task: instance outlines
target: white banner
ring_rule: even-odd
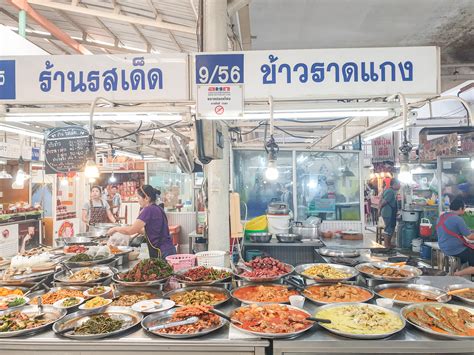
[[[194,72],[196,84],[245,84],[245,100],[267,100],[270,94],[277,99],[322,99],[383,97],[399,92],[409,96],[431,96],[438,95],[440,91],[440,59],[438,47],[402,47],[398,48],[367,48],[258,51],[196,54],[196,68]]]
[[[197,85],[197,91],[196,110],[198,118],[215,119],[234,119],[243,118],[244,101],[243,98],[243,89],[242,85],[237,85]]]
[[[103,97],[115,102],[138,102],[181,101],[189,99],[188,54],[177,53],[177,54],[143,55],[90,55],[32,56],[6,57],[0,57],[0,103],[58,103],[62,104],[73,103],[91,103],[96,97]]]

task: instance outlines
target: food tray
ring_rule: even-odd
[[[298,265],[295,269],[296,273],[301,276],[307,279],[311,280],[315,280],[321,283],[325,283],[327,282],[331,283],[345,281],[349,280],[357,276],[359,273],[355,268],[348,266],[336,264],[316,263],[311,263],[309,264],[304,264]],[[330,278],[322,279],[317,277],[313,277],[309,276],[303,274],[304,271],[311,267],[315,266],[318,265],[330,266],[344,273],[349,274],[349,276],[344,278],[334,279],[328,279]]]
[[[68,338],[79,340],[83,340],[98,339],[121,334],[139,324],[143,318],[142,314],[134,311],[128,307],[120,307],[109,306],[105,310],[101,309],[95,310],[83,310],[76,312],[70,314],[54,324],[53,331],[56,332],[66,328],[77,326],[88,320],[92,315],[107,314],[115,319],[119,319],[124,321],[122,328],[116,331],[108,333],[87,335],[76,335],[71,332],[68,332],[62,335]]]
[[[163,337],[167,338],[178,339],[182,339],[203,336],[215,331],[223,327],[227,323],[228,322],[220,317],[220,323],[218,326],[201,331],[201,332],[189,334],[168,334],[164,333],[152,332],[148,331],[148,328],[159,324],[164,323],[170,319],[175,312],[176,312],[177,308],[175,308],[164,312],[160,312],[151,314],[144,318],[141,323],[142,328],[146,331],[152,334]]]
[[[345,302],[329,302],[319,301],[316,299],[312,298],[304,292],[301,292],[301,295],[305,297],[308,300],[318,305],[339,304],[341,304]],[[368,302],[370,300],[374,297],[374,292],[366,288],[354,285],[344,284],[344,286],[355,288],[366,291],[370,293],[370,296],[365,299],[358,301],[360,303]],[[317,283],[309,285],[308,286],[304,288],[306,289],[311,287],[320,286],[330,286],[330,284],[326,283]]]
[[[244,304],[254,304],[263,305],[276,303],[278,302],[256,302],[249,300],[242,299],[234,295],[239,290],[244,289],[248,287],[252,287],[259,286],[259,284],[247,284],[234,289],[231,292],[232,297],[240,302]],[[282,284],[277,284],[263,283],[262,286],[266,286],[283,287],[290,288],[293,286],[289,286]],[[290,304],[289,300],[286,302],[279,302],[277,303],[284,304]]]
[[[264,338],[274,339],[281,338],[292,338],[297,336],[303,333],[312,328],[314,324],[310,324],[307,328],[294,332],[286,333],[269,333],[257,332],[245,329],[244,329],[233,323],[231,323],[231,326],[240,331],[249,334],[255,335]],[[294,309],[307,314],[307,317],[311,317],[311,314],[308,312],[306,310],[291,306],[282,304],[290,309]],[[246,305],[235,309],[231,312],[230,317],[232,318],[235,313],[239,310],[250,306]]]
[[[253,277],[248,277],[242,276],[242,273],[237,275],[235,276],[237,276],[243,280],[250,282],[258,283],[273,282],[281,280],[281,279],[290,275],[295,271],[295,269],[292,265],[288,264],[284,264],[291,269],[290,270],[290,271],[284,274],[279,275],[274,277],[265,278]]]
[[[67,311],[63,309],[61,310],[56,308],[51,305],[43,305],[43,311],[48,321],[47,323],[38,327],[31,329],[27,329],[15,331],[7,332],[0,332],[0,338],[3,338],[19,336],[35,334],[47,329],[49,327],[55,322],[62,319],[67,313]],[[19,311],[24,313],[28,315],[34,315],[38,313],[38,308],[35,304],[35,306],[24,306],[20,308],[13,310],[9,310],[0,312],[0,317],[6,314],[8,314],[14,311]]]
[[[150,281],[133,282],[129,282],[123,281],[118,278],[118,274],[114,274],[112,278],[113,281],[122,286],[129,287],[140,287],[157,286],[165,284],[169,279],[171,275],[161,279]]]
[[[324,248],[320,248],[319,250],[318,248],[318,253],[323,256],[336,257],[348,258],[351,257],[356,257],[360,256],[360,252],[358,250],[352,249],[338,249]]]
[[[47,290],[41,290],[32,292],[29,296],[31,302],[36,298],[43,295],[59,291],[63,289],[69,289],[78,290],[83,292],[89,288],[88,286],[56,286],[58,287],[53,287]]]
[[[379,292],[385,289],[396,288],[402,288],[424,292],[431,294],[434,296],[446,295],[446,292],[438,288],[426,285],[417,284],[395,283],[385,284],[379,285],[374,288],[374,292],[376,293],[378,297],[387,298],[392,298],[395,304],[403,305],[407,305],[417,303],[425,304],[430,302],[413,302],[398,300],[395,298],[382,296]],[[445,303],[451,301],[451,296],[447,295],[448,299],[438,303]]]
[[[443,307],[447,307],[457,311],[459,309],[463,309],[472,314],[474,314],[474,311],[469,307],[455,305],[445,304],[441,304],[437,303],[420,303],[416,304],[408,305],[402,308],[400,313],[404,320],[415,327],[424,332],[429,334],[446,338],[454,339],[469,340],[474,340],[474,336],[463,336],[457,335],[438,332],[428,328],[422,327],[411,321],[406,317],[407,313],[417,308],[422,308],[425,306],[433,306],[437,308]]]
[[[319,307],[316,312],[315,317],[317,317],[318,312],[323,310],[328,309],[339,307],[349,306],[351,305],[368,307],[386,312],[391,314],[399,318],[402,322],[402,327],[397,330],[389,332],[376,334],[354,334],[334,329],[329,328],[323,323],[319,323],[320,326],[333,333],[342,336],[355,339],[366,339],[364,340],[373,339],[380,339],[388,337],[399,332],[404,329],[406,324],[405,319],[401,317],[399,313],[392,310],[375,305],[362,303],[338,303],[334,304],[330,304]]]
[[[406,265],[402,266],[394,266],[390,263],[382,262],[376,262],[372,263],[366,263],[358,264],[355,268],[362,274],[367,277],[378,280],[387,281],[409,281],[413,279],[422,275],[422,271],[415,267]],[[379,276],[371,274],[361,271],[361,268],[366,267],[366,266],[371,267],[388,268],[386,267],[398,268],[406,270],[411,272],[414,276],[406,277],[401,277]]]
[[[471,284],[457,284],[448,286],[447,290],[450,291],[466,288],[474,289],[474,287],[471,282]],[[472,306],[474,305],[474,299],[471,299],[464,297],[455,294],[454,297],[459,300]]]
[[[199,286],[212,285],[214,284],[223,282],[231,278],[233,273],[231,269],[223,267],[210,266],[206,266],[207,268],[211,268],[218,270],[225,271],[230,273],[230,275],[231,276],[216,280],[204,281],[192,281],[184,279],[180,279],[182,278],[178,277],[183,275],[188,271],[193,269],[197,269],[200,266],[189,268],[188,268],[180,270],[175,273],[177,276],[178,282],[185,284],[187,286]]]
[[[0,274],[0,286],[4,285],[9,286],[20,286],[29,284],[33,284],[42,279],[47,277],[51,275],[56,271],[52,270],[48,270],[50,271],[45,271],[28,274],[28,276],[24,275],[18,275],[18,278],[13,278],[5,280],[1,279],[2,276]]]
[[[231,297],[231,295],[228,290],[225,289],[225,288],[209,286],[189,286],[191,287],[187,287],[174,290],[164,294],[163,298],[166,298],[171,299],[171,296],[181,293],[194,290],[211,292],[224,294],[226,298],[223,300],[217,303],[212,305],[214,307],[218,307],[218,306],[223,304],[228,301]],[[176,305],[179,306],[183,306],[177,303]]]
[[[92,267],[97,265],[108,264],[112,263],[114,260],[118,259],[118,256],[116,255],[111,254],[111,255],[105,258],[96,260],[79,262],[74,262],[68,261],[77,254],[74,254],[69,257],[65,262],[65,264],[71,268],[77,268]]]
[[[87,285],[97,283],[103,283],[108,280],[116,273],[117,273],[117,269],[111,267],[105,266],[97,266],[93,268],[98,268],[102,272],[108,274],[93,280],[85,281],[70,281],[68,278],[68,273],[65,269],[55,274],[54,275],[54,280],[61,283],[65,285]],[[71,270],[73,273],[85,268],[72,268]]]

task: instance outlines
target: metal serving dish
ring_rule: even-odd
[[[376,293],[378,297],[387,298],[392,298],[395,304],[403,305],[407,305],[417,303],[427,303],[425,302],[413,302],[398,300],[392,297],[386,297],[380,294],[380,291],[387,289],[396,288],[401,288],[409,290],[413,290],[423,292],[431,295],[435,297],[443,295],[446,296],[441,299],[438,303],[445,303],[451,301],[451,296],[447,295],[446,292],[438,288],[433,287],[428,285],[415,284],[397,283],[391,283],[379,285],[374,288],[374,292]]]
[[[281,338],[292,338],[297,336],[305,332],[313,327],[314,323],[310,324],[307,328],[294,332],[284,333],[269,333],[257,332],[249,330],[242,328],[235,324],[231,322],[231,326],[237,329],[242,332],[258,336],[264,338],[274,339]],[[297,308],[290,305],[283,305],[290,309],[296,310],[305,313],[308,317],[313,316],[308,312],[306,310]],[[237,311],[241,309],[251,307],[247,305],[235,309],[231,312],[230,317],[232,318]]]
[[[294,272],[295,268],[291,265],[289,264],[285,264],[290,270],[289,272],[277,276],[265,278],[257,277],[250,277],[242,276],[243,273],[238,274],[234,274],[237,276],[241,279],[249,282],[258,283],[274,282],[279,280],[290,275]]]
[[[349,280],[357,276],[359,273],[355,268],[348,266],[336,264],[318,263],[312,263],[308,264],[304,264],[298,265],[295,269],[296,273],[305,278],[311,280],[315,280],[322,283],[329,282],[339,282]],[[316,276],[308,276],[303,274],[303,272],[312,267],[318,265],[330,266],[342,272],[350,275],[344,278],[334,279],[324,278],[326,279],[319,278]]]
[[[367,277],[378,280],[387,281],[409,281],[413,279],[422,275],[422,271],[415,267],[406,265],[402,266],[392,266],[392,264],[384,262],[375,262],[371,263],[366,263],[358,264],[355,268],[362,274]],[[362,271],[363,267],[374,267],[383,269],[384,268],[397,268],[405,270],[411,272],[412,276],[406,277],[401,277],[381,276],[375,275]]]
[[[451,285],[447,287],[447,291],[459,290],[460,289],[468,288],[474,291],[474,287],[472,283],[470,284],[457,284]],[[470,305],[474,305],[474,299],[470,299],[465,297],[459,296],[461,295],[454,294],[453,296],[457,299]]]
[[[94,266],[93,269],[99,269],[100,272],[105,274],[96,279],[87,281],[69,281],[69,274],[67,270],[63,270],[59,272],[54,274],[54,280],[61,283],[65,285],[87,285],[97,283],[103,283],[111,279],[113,275],[117,273],[117,269],[107,266]],[[73,268],[70,270],[74,273],[87,268]]]
[[[250,233],[248,234],[249,238],[252,243],[269,243],[272,238],[272,234],[263,232],[261,233]]]
[[[121,334],[139,324],[143,318],[142,314],[134,311],[128,307],[120,307],[109,306],[105,310],[101,309],[95,310],[83,310],[76,312],[70,314],[54,324],[53,331],[56,333],[64,329],[79,326],[95,315],[104,314],[108,315],[112,318],[124,321],[122,328],[114,332],[88,335],[75,335],[72,331],[61,334],[65,337],[78,340],[83,340],[98,339]]]
[[[29,296],[31,301],[30,302],[37,298],[38,296],[42,296],[46,294],[56,292],[65,289],[69,289],[78,290],[83,292],[89,288],[89,286],[57,286],[51,288],[47,290],[42,290],[36,291],[30,294]],[[44,302],[43,305],[45,305]]]
[[[331,304],[319,307],[316,312],[315,317],[318,317],[318,313],[323,310],[335,308],[339,307],[352,306],[362,306],[367,307],[381,311],[389,313],[393,315],[397,318],[401,320],[402,324],[401,328],[394,331],[384,333],[372,334],[355,334],[329,328],[325,323],[319,323],[320,326],[333,333],[342,336],[350,338],[367,340],[370,339],[380,339],[388,337],[399,332],[405,328],[406,324],[405,320],[398,312],[385,308],[376,305],[361,303],[338,303],[336,304]]]
[[[43,308],[44,316],[48,321],[47,323],[36,328],[20,330],[16,331],[4,332],[0,332],[0,338],[3,338],[19,336],[35,334],[47,329],[55,322],[62,319],[68,312],[64,309],[58,309],[50,305],[44,305]],[[10,313],[19,311],[28,315],[32,316],[38,313],[38,306],[23,306],[22,308],[18,308],[14,310],[9,310],[0,312],[0,317]]]
[[[197,333],[181,334],[168,334],[166,333],[152,332],[147,329],[156,325],[165,323],[171,319],[172,315],[176,312],[177,308],[174,308],[167,311],[154,313],[147,316],[142,320],[141,325],[144,330],[152,334],[168,338],[176,339],[180,339],[196,337],[200,337],[215,331],[223,327],[227,323],[228,322],[220,317],[220,324],[215,327],[206,329],[201,331]]]
[[[423,327],[412,321],[406,316],[408,313],[416,309],[422,308],[426,306],[432,306],[436,308],[446,307],[456,311],[462,309],[474,315],[474,310],[469,307],[448,304],[430,303],[419,303],[417,304],[407,305],[401,309],[400,313],[404,320],[413,326],[426,333],[433,335],[452,339],[469,340],[474,340],[474,336],[463,336],[447,333],[437,332],[431,329]]]
[[[318,248],[318,253],[323,256],[349,258],[356,257],[360,256],[360,252],[358,250],[352,249],[338,249],[324,248],[320,248],[319,250]]]
[[[175,273],[179,282],[184,284],[187,286],[201,286],[210,285],[223,282],[232,278],[233,273],[231,269],[223,267],[211,267],[214,269],[224,271],[230,273],[230,276],[218,280],[206,281],[193,281],[187,280],[181,277],[187,272],[187,271],[198,268],[200,266],[196,267],[193,267],[180,270]]]
[[[2,279],[3,275],[0,275],[0,286],[2,285],[17,286],[24,286],[29,284],[33,284],[39,281],[44,278],[54,274],[55,270],[53,269],[51,270],[33,273],[29,274],[17,275],[12,278],[8,279]]]
[[[102,259],[98,259],[89,261],[78,262],[74,262],[68,261],[76,255],[71,255],[65,262],[66,265],[72,268],[77,268],[92,267],[97,265],[110,264],[118,259],[118,256],[112,254]]]
[[[231,297],[231,295],[228,290],[224,289],[226,288],[211,286],[190,286],[192,287],[187,287],[174,290],[167,293],[162,297],[166,298],[171,299],[171,296],[191,291],[195,290],[198,291],[206,291],[212,293],[219,293],[224,295],[225,299],[216,303],[211,306],[215,307],[219,307],[218,306],[223,304],[228,301]],[[185,306],[184,304],[180,304],[176,303],[177,306]]]
[[[302,235],[293,233],[283,233],[281,234],[276,234],[276,238],[277,238],[279,242],[284,243],[290,243],[301,242],[303,238]]]
[[[91,238],[87,237],[71,237],[69,238],[59,238],[55,239],[56,243],[59,246],[80,245],[89,246],[98,244],[97,241]]]
[[[163,286],[169,279],[173,274],[171,273],[170,275],[160,279],[151,281],[130,282],[124,281],[119,278],[119,274],[126,273],[131,270],[126,270],[126,271],[119,273],[115,273],[112,278],[112,282],[113,281],[123,287],[146,287],[153,286],[157,287],[161,285],[162,290]]]
[[[305,287],[305,291],[299,293],[303,296],[308,300],[315,304],[320,305],[338,304],[342,304],[346,302],[328,302],[320,301],[311,297],[306,293],[306,289],[317,286],[331,286],[331,284],[327,283],[314,283],[316,284],[312,284]],[[367,302],[370,300],[374,297],[374,292],[366,288],[354,285],[345,284],[344,286],[345,286],[362,290],[367,292],[371,295],[364,299],[363,299],[357,302],[361,303]]]
[[[282,284],[271,284],[266,283],[262,284],[249,284],[241,286],[232,290],[231,293],[232,297],[240,302],[244,304],[257,304],[259,305],[272,304],[277,302],[257,302],[240,298],[235,295],[236,292],[242,289],[249,288],[247,287],[267,286],[272,287],[270,286],[277,287],[290,288],[293,286],[289,286]],[[290,304],[289,300],[285,302],[279,302],[277,303],[286,304]],[[296,294],[299,295],[299,292]]]

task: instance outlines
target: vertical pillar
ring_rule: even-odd
[[[223,133],[225,142],[223,152],[223,159],[213,161],[205,167],[205,174],[208,180],[208,239],[209,250],[222,250],[227,251],[230,247],[229,239],[230,235],[229,222],[229,179],[230,157],[230,144],[227,127],[223,125]],[[205,52],[220,51],[227,51],[228,46],[227,37],[227,1],[223,0],[203,0],[203,49]]]
[[[18,32],[21,37],[25,38],[26,36],[26,11],[22,10],[19,11],[18,22]]]

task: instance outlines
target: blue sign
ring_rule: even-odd
[[[15,74],[15,60],[0,60],[0,99],[16,99]]]
[[[244,84],[244,54],[207,54],[205,55],[196,55],[196,84]]]
[[[32,153],[31,158],[32,156],[31,160],[34,161],[39,161],[40,159],[40,148],[36,147],[32,147]]]

